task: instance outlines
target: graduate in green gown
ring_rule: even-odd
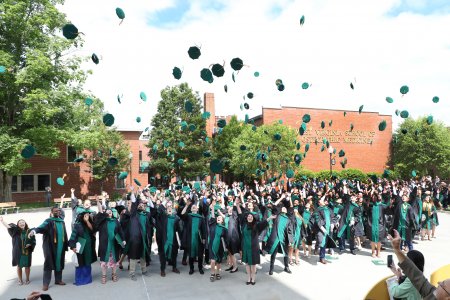
[[[210,281],[213,282],[221,279],[220,271],[222,262],[224,258],[226,249],[226,238],[227,230],[224,224],[224,218],[220,215],[216,217],[215,208],[216,204],[216,200],[212,200],[210,207],[209,232],[209,245],[208,243],[211,266],[211,272]]]
[[[62,280],[62,272],[64,268],[65,260],[65,254],[68,249],[68,242],[67,233],[64,221],[60,217],[60,209],[56,207],[51,209],[50,218],[46,219],[41,225],[35,228],[30,231],[29,237],[33,236],[37,233],[43,235],[43,249],[45,261],[44,262],[43,290],[47,291],[51,280],[52,270],[55,274],[55,285],[66,285]]]
[[[26,279],[25,283],[27,286],[30,282],[30,270],[32,259],[32,253],[34,250],[36,242],[34,236],[30,238],[28,237],[29,231],[30,231],[26,222],[22,219],[17,222],[17,224],[8,224],[4,221],[2,216],[0,216],[0,221],[7,229],[12,239],[12,266],[17,266],[18,284],[21,285],[23,284],[22,272],[22,268],[25,268]]]
[[[97,259],[95,248],[96,240],[92,216],[87,212],[83,212],[78,215],[78,220],[75,222],[69,242],[69,248],[77,255],[78,265],[75,269],[75,280],[74,284],[78,286],[92,283],[92,273],[91,264],[98,260]],[[78,249],[76,248],[78,243]]]

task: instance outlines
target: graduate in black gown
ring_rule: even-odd
[[[108,267],[112,269],[112,276],[111,278],[113,282],[118,282],[118,277],[116,271],[119,264],[120,254],[122,249],[126,244],[125,237],[121,226],[118,220],[114,218],[112,210],[108,209],[104,212],[101,203],[98,201],[99,213],[94,218],[95,230],[99,232],[99,236],[98,255],[100,262],[102,273],[102,278],[101,280],[102,284],[106,284],[107,272]]]
[[[140,261],[140,266],[142,275],[149,276],[147,269],[147,264],[150,259],[150,240],[152,239],[153,231],[152,219],[151,214],[146,211],[146,205],[142,202],[140,197],[136,197],[133,191],[133,186],[132,191],[130,196],[131,204],[129,215],[123,216],[123,220],[127,220],[126,232],[127,254],[130,260],[129,269],[130,280],[136,281],[137,279],[135,273],[137,262]]]
[[[327,264],[327,261],[325,259],[325,251],[328,246],[329,248],[330,241],[335,244],[331,236],[333,231],[334,224],[336,221],[334,217],[333,211],[326,205],[327,202],[324,195],[319,201],[319,205],[318,209],[314,212],[315,223],[314,223],[316,235],[316,242],[320,249],[319,258],[319,262],[323,264]]]
[[[190,269],[189,273],[191,276],[194,272],[194,262],[197,258],[198,263],[198,267],[200,274],[204,275],[203,265],[203,261],[204,249],[207,237],[206,234],[206,223],[205,219],[203,215],[198,214],[198,208],[197,204],[193,201],[188,200],[187,205],[183,209],[181,213],[181,217],[183,224],[184,229],[183,234],[182,247],[187,254],[189,258],[189,265]]]
[[[402,243],[403,247],[408,246],[408,251],[413,250],[413,246],[412,241],[413,237],[413,233],[416,229],[415,224],[415,219],[413,209],[409,203],[410,198],[405,193],[402,197],[402,203],[398,203],[395,208],[394,213],[394,219],[393,228],[398,231],[402,239]]]
[[[171,263],[173,272],[179,274],[180,272],[177,268],[177,256],[181,241],[180,236],[181,232],[180,219],[176,214],[170,201],[165,204],[166,208],[162,203],[157,209],[157,213],[155,217],[156,233],[156,239],[158,247],[158,251],[160,262],[161,276],[164,277],[166,276],[165,270],[167,261]]]
[[[66,285],[62,280],[62,272],[64,268],[65,260],[65,254],[68,249],[68,241],[66,227],[64,222],[60,217],[60,209],[56,207],[51,209],[50,218],[46,219],[41,225],[31,230],[29,234],[30,238],[36,234],[43,234],[43,249],[45,261],[44,262],[43,285],[43,291],[47,291],[51,280],[52,270],[55,274],[55,285]]]
[[[241,242],[240,223],[237,210],[233,202],[228,202],[227,209],[227,214],[223,215],[225,226],[227,229],[227,235],[226,239],[228,256],[230,264],[229,268],[225,269],[225,271],[230,271],[230,273],[234,273],[238,271],[237,261],[235,255],[235,254],[240,253],[241,249]],[[235,201],[239,201],[237,197]]]
[[[219,215],[216,217],[215,207],[217,202],[214,199],[211,203],[210,207],[209,232],[209,252],[211,263],[211,272],[210,281],[213,282],[216,280],[220,280],[221,278],[220,272],[221,264],[225,255],[226,247],[226,240],[227,230],[224,224],[224,218]]]
[[[368,233],[367,235],[371,242],[372,254],[372,258],[380,257],[381,247],[381,242],[386,236],[386,220],[385,215],[389,213],[389,207],[382,203],[382,197],[377,192],[373,192],[371,197],[372,201],[368,206],[366,203],[366,210],[368,222],[367,225]]]
[[[355,250],[355,225],[356,221],[355,212],[360,208],[356,202],[357,199],[356,196],[351,196],[349,201],[345,202],[339,223],[339,227],[337,236],[339,239],[339,251],[340,253],[345,250],[345,240],[347,239],[349,242],[350,250],[351,254],[356,255]]]
[[[4,221],[2,216],[0,216],[0,221],[7,229],[12,239],[12,266],[17,266],[18,284],[23,285],[22,268],[25,268],[26,279],[25,283],[27,286],[30,282],[30,269],[32,261],[32,253],[34,250],[36,242],[34,236],[30,238],[28,236],[30,231],[26,222],[22,219],[17,222],[17,224],[8,224]]]
[[[239,215],[241,227],[242,243],[242,262],[246,264],[246,270],[248,278],[246,284],[251,285],[249,284],[255,285],[256,281],[256,265],[260,264],[259,237],[260,233],[269,225],[268,221],[276,218],[276,215],[272,215],[266,220],[258,221],[252,213],[242,213],[240,206],[239,200],[235,200],[237,201],[236,208]]]
[[[75,268],[75,280],[74,284],[78,286],[92,283],[92,271],[91,264],[97,261],[96,250],[95,252],[96,239],[92,216],[86,211],[79,214],[74,224],[71,236],[69,240],[69,247],[77,256],[78,264]],[[79,243],[79,248],[77,252],[77,243]]]

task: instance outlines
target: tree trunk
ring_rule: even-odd
[[[6,174],[4,171],[0,171],[0,202],[11,202],[12,200],[12,193],[11,188],[12,180],[12,176]]]

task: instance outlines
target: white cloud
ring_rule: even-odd
[[[427,16],[402,12],[398,17],[387,17],[387,12],[400,3],[396,0],[386,0],[370,2],[354,0],[340,1],[327,0],[317,1],[284,1],[282,14],[274,19],[269,12],[278,1],[225,1],[226,8],[220,12],[210,10],[206,13],[202,12],[199,4],[194,3],[188,15],[195,18],[171,29],[160,29],[148,26],[148,15],[161,8],[173,6],[174,1],[107,1],[67,0],[63,10],[77,27],[86,34],[84,47],[78,54],[89,55],[94,52],[103,57],[99,65],[87,64],[94,72],[85,86],[103,100],[107,109],[116,116],[116,123],[121,127],[146,128],[156,110],[160,89],[186,81],[198,92],[215,92],[217,115],[238,113],[243,117],[239,108],[243,95],[250,91],[255,94],[254,100],[247,100],[251,107],[250,116],[260,114],[261,106],[298,106],[355,110],[363,103],[366,111],[378,111],[383,114],[393,114],[394,124],[400,121],[394,114],[396,108],[408,110],[413,117],[430,114],[450,125],[450,42],[450,15]],[[213,85],[202,81],[199,75],[202,68],[224,60],[228,63],[224,78],[215,78]],[[232,83],[229,62],[233,57],[241,57],[247,66],[236,75],[236,83]],[[191,60],[187,54],[188,47],[196,44],[202,47],[202,55],[199,60]],[[175,80],[171,73],[174,66],[185,69],[181,81]],[[115,14],[116,5],[124,9],[126,18],[121,26]],[[276,78],[281,78],[286,86],[285,91],[279,92],[275,85]],[[406,84],[410,87],[410,93],[401,98],[399,87]],[[139,104],[140,91],[146,91],[148,102]],[[302,90],[300,86],[303,81],[313,83],[310,89]],[[125,95],[121,105],[117,103],[116,97],[119,93]],[[302,14],[306,17],[305,25],[300,28],[299,19]],[[389,104],[384,100],[386,96],[394,97],[395,103]],[[430,100],[437,95],[442,100],[436,105]],[[350,90],[349,83],[356,79],[355,90]],[[262,74],[259,78],[252,77],[255,70]],[[138,125],[134,119],[139,115],[143,121]],[[223,84],[228,84],[228,94],[223,91]]]

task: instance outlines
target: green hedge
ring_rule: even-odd
[[[366,182],[369,178],[376,177],[387,177],[382,174],[370,172],[371,173],[365,173],[360,170],[356,169],[345,169],[340,171],[333,171],[332,174],[335,177],[339,179],[358,180],[362,182]],[[306,178],[311,179],[315,178],[322,181],[330,178],[330,171],[326,170],[315,172],[302,168],[296,172],[295,179],[298,181],[302,181]],[[386,174],[388,179],[396,179],[400,177],[395,171],[389,170],[389,174]]]

